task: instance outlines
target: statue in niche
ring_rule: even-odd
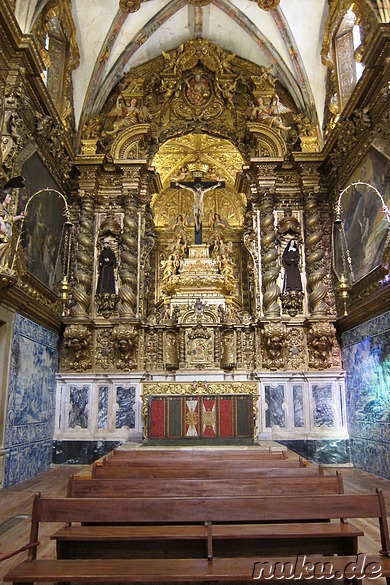
[[[98,259],[99,269],[99,273],[96,294],[100,295],[105,294],[116,294],[115,281],[115,277],[114,270],[117,264],[115,254],[109,245],[109,240],[103,240],[103,248]]]
[[[25,218],[25,214],[23,212],[18,215],[12,216],[8,209],[9,204],[11,200],[11,195],[8,191],[3,194],[3,200],[0,204],[0,267],[9,268],[12,239],[12,229],[13,223]],[[22,188],[24,185],[24,181],[22,177],[14,177],[5,185],[4,189],[17,188]]]
[[[285,269],[285,273],[283,287],[283,292],[292,291],[302,292],[302,285],[299,267],[300,257],[298,247],[296,240],[290,239],[284,251],[282,258]]]
[[[217,263],[218,261],[218,266],[220,274],[226,278],[228,280],[234,280],[234,271],[232,263],[230,257],[223,253],[218,257]]]

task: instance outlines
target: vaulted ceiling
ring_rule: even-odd
[[[310,112],[312,119],[316,117],[318,126],[322,126],[327,68],[321,63],[321,51],[328,8],[328,0],[281,0],[277,8],[270,11],[260,8],[258,3],[248,0],[194,0],[144,0],[136,12],[128,13],[120,9],[118,0],[71,0],[71,10],[80,57],[79,65],[73,72],[75,118],[77,126],[85,115],[100,110],[111,90],[129,69],[143,64],[179,46],[184,42],[194,37],[203,37],[244,59],[263,66],[272,67],[271,72],[288,91],[301,111]],[[15,13],[23,33],[30,33],[38,15],[50,0],[16,0]]]

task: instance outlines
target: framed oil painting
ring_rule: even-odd
[[[62,279],[63,227],[65,222],[64,201],[55,191],[61,191],[36,153],[23,164],[22,174],[25,179],[26,186],[24,187],[21,202],[24,208],[28,201],[27,216],[23,227],[22,242],[25,262],[29,271],[52,290]],[[50,190],[39,193],[43,188]]]
[[[338,277],[344,272],[350,282],[356,282],[362,279],[381,263],[386,243],[390,237],[389,224],[383,211],[380,197],[371,187],[364,185],[351,186],[347,189],[348,185],[359,182],[367,183],[379,191],[386,205],[390,206],[389,171],[389,160],[377,150],[371,147],[359,166],[352,175],[345,186],[346,190],[341,199],[341,212],[342,224],[341,229],[334,228],[333,239],[333,248],[334,268]]]

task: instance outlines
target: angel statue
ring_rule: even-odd
[[[291,126],[284,126],[281,118],[281,114],[290,112],[292,111],[281,104],[280,103],[279,97],[275,92],[271,99],[270,103],[268,107],[268,113],[270,117],[269,125],[276,128],[285,131],[291,130]]]

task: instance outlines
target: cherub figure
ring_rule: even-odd
[[[216,83],[218,89],[227,103],[229,109],[234,107],[233,100],[237,83],[237,79],[233,82],[227,81],[222,81],[220,84],[218,80]]]

